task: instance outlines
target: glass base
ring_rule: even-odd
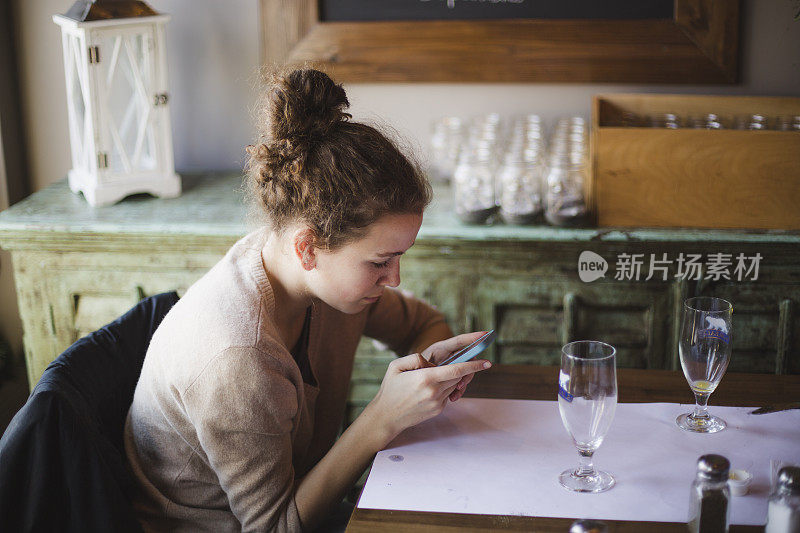
[[[606,491],[612,488],[615,484],[615,479],[610,473],[603,471],[595,470],[594,475],[582,476],[578,475],[576,470],[566,470],[560,474],[559,481],[562,486],[569,490],[578,492],[597,493]]]
[[[714,433],[724,430],[727,426],[725,421],[718,417],[709,415],[707,418],[695,418],[692,412],[679,415],[676,420],[677,425],[682,429],[688,431],[700,433]]]

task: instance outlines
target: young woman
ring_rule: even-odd
[[[165,318],[151,341],[124,431],[127,456],[140,488],[135,504],[145,530],[228,531],[297,531],[314,529],[338,503],[376,454],[403,430],[440,413],[448,400],[458,400],[474,373],[490,365],[482,360],[436,368],[433,364],[480,336],[480,332],[453,337],[441,314],[420,301],[390,289],[399,285],[399,257],[413,245],[431,194],[425,178],[379,131],[350,120],[345,90],[320,71],[300,70],[272,79],[265,98],[259,143],[249,147],[248,178],[250,194],[267,218],[264,227],[245,236],[201,279],[193,285]],[[412,354],[392,361],[377,395],[338,440],[356,347],[362,334],[381,340],[399,354]]]

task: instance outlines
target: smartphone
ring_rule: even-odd
[[[452,354],[438,365],[436,366],[441,366],[469,361],[475,357],[488,347],[496,338],[495,330],[491,330],[472,343]]]

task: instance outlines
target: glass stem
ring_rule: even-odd
[[[595,470],[593,464],[593,459],[592,459],[594,451],[589,451],[579,450],[579,466],[575,473],[576,476],[584,477],[591,476],[595,475]]]
[[[695,397],[696,403],[694,411],[692,418],[697,419],[709,419],[707,404],[710,394],[695,393]]]

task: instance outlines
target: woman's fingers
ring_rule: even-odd
[[[462,397],[464,393],[464,391],[459,389],[455,389],[448,397],[451,402],[455,402],[456,401]]]
[[[475,360],[442,366],[436,366],[429,362],[421,354],[412,354],[394,360],[389,364],[389,368],[395,372],[403,372],[411,370],[422,370],[428,380],[440,384],[453,380],[457,381],[468,375],[487,369],[491,367],[491,363],[486,360]]]
[[[473,332],[455,336],[445,340],[438,342],[431,346],[431,348],[437,356],[438,355],[443,353],[448,355],[453,352],[466,346],[474,342],[487,332]]]
[[[413,354],[393,360],[390,364],[390,370],[397,374],[416,370],[415,374],[419,376],[418,386],[427,389],[431,398],[441,398],[444,402],[449,398],[453,401],[462,395],[467,385],[473,378],[475,373],[491,367],[491,362],[484,360],[475,360],[438,367],[429,362],[419,354]]]
[[[469,374],[469,375],[462,377],[457,384],[455,389],[449,396],[450,400],[454,402],[463,396],[466,390],[467,385],[471,382],[475,374]]]
[[[459,380],[457,388],[460,390],[465,388],[467,384],[471,381],[474,374],[470,374],[465,376],[464,376]]]
[[[410,370],[414,370],[423,368],[436,367],[421,355],[417,353],[401,357],[390,362],[389,367],[396,372],[402,372]]]
[[[442,391],[451,390],[457,390],[460,382],[462,378],[457,378],[459,379],[454,379],[441,382],[437,382],[437,387],[441,395]]]
[[[442,391],[449,389],[458,390],[459,385],[465,378],[468,380],[462,387],[461,391],[477,372],[489,368],[491,365],[490,361],[481,360],[449,365],[442,367],[437,367],[421,369],[420,372],[424,372],[425,380],[423,383],[427,382],[427,386],[433,386],[441,394]]]
[[[458,379],[455,383],[455,390],[465,391],[466,387],[472,380],[475,375],[474,373],[471,373]],[[448,387],[456,380],[449,380],[443,383]]]
[[[455,384],[445,389],[444,390],[440,396],[440,398],[445,399],[455,392],[457,392],[457,385]]]
[[[473,360],[465,362],[452,364],[444,366],[424,369],[426,372],[433,376],[435,380],[440,382],[457,379],[459,380],[464,377],[487,369],[491,367],[491,362],[484,360]]]

